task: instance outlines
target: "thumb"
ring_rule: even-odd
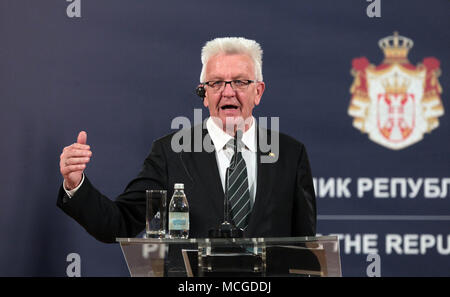
[[[77,139],[77,143],[82,144],[86,144],[87,140],[87,133],[85,131],[81,131],[78,135]]]

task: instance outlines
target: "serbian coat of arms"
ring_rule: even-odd
[[[384,51],[385,59],[379,66],[371,65],[366,57],[353,58],[351,74],[355,77],[350,90],[352,97],[347,113],[354,118],[353,126],[362,132],[368,134],[371,140],[387,148],[395,150],[402,149],[419,141],[423,138],[424,133],[429,133],[440,125],[438,118],[444,114],[444,110],[440,96],[442,92],[442,88],[438,80],[440,73],[440,61],[433,57],[424,58],[422,62],[415,66],[408,61],[407,56],[413,45],[413,41],[394,32],[394,36],[389,36],[378,41],[379,47]]]

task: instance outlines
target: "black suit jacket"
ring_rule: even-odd
[[[214,151],[210,152],[174,152],[171,148],[173,133],[155,141],[139,175],[129,183],[124,192],[113,201],[104,196],[94,187],[86,176],[83,184],[72,198],[68,198],[61,185],[56,205],[84,227],[89,233],[102,242],[115,242],[117,237],[136,237],[145,227],[146,207],[145,189],[168,189],[168,201],[172,196],[174,183],[184,183],[190,211],[190,238],[204,238],[208,236],[208,230],[217,227],[223,218],[223,208],[224,194]],[[314,236],[316,228],[316,203],[311,172],[306,150],[303,144],[280,132],[278,161],[271,163],[260,163],[261,156],[270,152],[261,152],[259,144],[257,155],[257,187],[255,201],[251,214],[248,227],[244,233],[245,237],[269,237]],[[259,127],[257,133],[258,145],[262,134],[268,135],[269,144],[271,133]],[[209,136],[206,129],[202,129],[204,137]],[[194,138],[194,128],[190,132]]]

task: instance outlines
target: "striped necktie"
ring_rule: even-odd
[[[238,150],[237,155],[232,157],[231,164],[235,163],[236,165],[234,170],[230,170],[228,182],[228,193],[231,217],[235,225],[243,230],[247,227],[249,216],[251,211],[250,196],[248,181],[248,177],[246,164],[240,149],[243,145],[242,141],[238,141]],[[234,141],[231,140],[226,144],[234,149]]]

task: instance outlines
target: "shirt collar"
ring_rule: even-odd
[[[226,133],[215,123],[211,117],[207,119],[206,125],[207,129],[216,150],[218,152],[223,149],[229,140],[233,139],[233,137]],[[252,123],[250,127],[247,131],[243,133],[242,138],[242,142],[245,144],[246,148],[252,152],[256,152],[256,120],[252,115]]]

